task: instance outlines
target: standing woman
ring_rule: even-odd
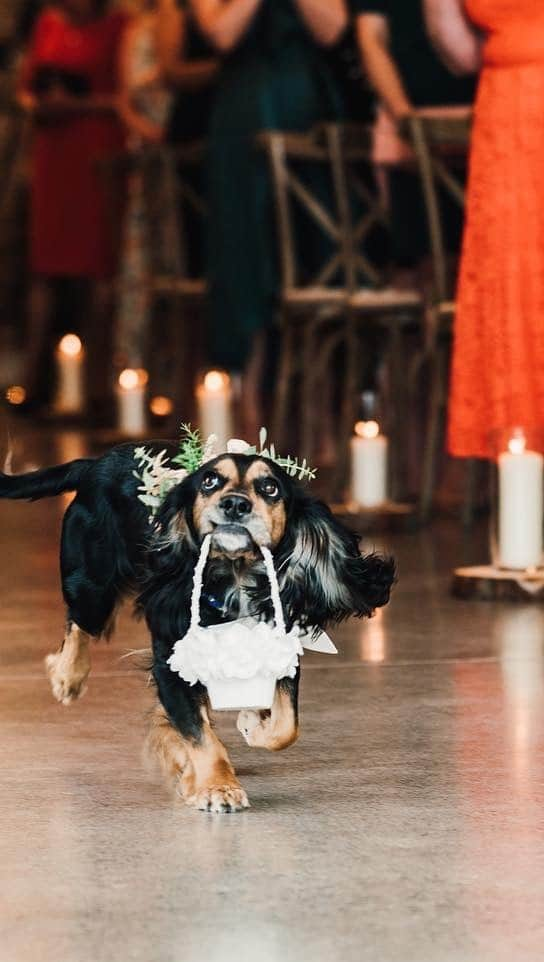
[[[258,332],[271,327],[278,289],[272,197],[266,165],[253,143],[257,132],[269,129],[306,131],[320,121],[339,119],[342,113],[342,98],[323,49],[334,44],[348,23],[345,0],[189,0],[198,25],[221,59],[209,128],[209,229],[210,337],[211,361],[239,372],[245,368]],[[246,396],[245,412],[254,408],[256,397]]]
[[[515,426],[528,427],[543,424],[544,402],[544,5],[538,0],[452,0],[424,0],[430,34],[449,67],[458,72],[481,70],[475,113],[471,151],[467,216],[457,300],[449,416],[448,444],[451,454],[463,457],[490,458],[495,455],[492,433]]]
[[[115,272],[116,260],[111,227],[111,216],[99,162],[122,148],[125,139],[117,111],[118,93],[118,51],[127,16],[119,11],[110,11],[102,0],[61,0],[45,8],[36,23],[23,67],[18,96],[20,105],[32,115],[34,125],[31,164],[30,256],[32,275],[25,384],[30,401],[36,398],[40,379],[39,374],[51,322],[53,281],[59,278],[74,278],[90,284],[90,307],[86,345],[88,354],[90,402],[102,406],[110,388],[108,359],[111,352],[111,280]]]

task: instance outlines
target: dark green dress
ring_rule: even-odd
[[[338,119],[342,114],[342,97],[324,52],[314,41],[292,0],[264,0],[255,19],[236,49],[225,59],[217,84],[210,122],[209,141],[209,206],[210,360],[215,364],[240,371],[247,358],[254,333],[269,326],[273,319],[279,284],[272,191],[265,160],[254,147],[255,133],[268,129],[305,131],[320,121]]]
[[[416,107],[427,106],[469,104],[474,100],[475,78],[454,76],[441,61],[428,38],[423,13],[423,0],[349,0],[354,14],[378,14],[387,18],[390,42],[390,50],[411,103]],[[428,254],[429,250],[424,203],[418,176],[400,168],[389,172],[393,258],[399,266],[412,267]],[[444,190],[441,199],[441,209],[448,246],[453,253],[459,248],[463,217],[460,208]]]

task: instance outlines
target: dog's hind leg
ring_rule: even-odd
[[[269,711],[244,710],[239,713],[236,726],[250,747],[264,748],[271,751],[279,751],[288,747],[295,742],[298,736],[298,712],[297,708],[298,686],[298,671],[295,679],[286,678],[277,683],[273,706]]]
[[[90,650],[91,636],[85,632],[73,621],[68,621],[63,641],[58,651],[47,655],[45,659],[45,664],[54,697],[64,705],[68,705],[83,694],[86,688],[86,680],[91,669]]]

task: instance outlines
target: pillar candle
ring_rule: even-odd
[[[143,434],[146,428],[146,394],[147,372],[131,369],[124,369],[119,376],[117,393],[118,427],[121,433],[131,436],[135,436]]]
[[[226,450],[226,442],[232,435],[232,389],[230,377],[227,373],[219,371],[208,371],[197,389],[198,421],[202,437],[206,439],[211,434],[217,435],[219,450]]]
[[[80,338],[74,334],[67,334],[60,340],[55,354],[57,382],[54,406],[55,411],[60,414],[79,414],[84,408],[84,351]]]
[[[351,496],[354,501],[363,507],[375,507],[387,501],[387,460],[388,442],[387,438],[379,433],[379,426],[376,421],[357,422],[355,429],[355,435],[351,440]]]
[[[539,452],[525,450],[525,438],[515,437],[509,443],[509,450],[500,454],[498,460],[499,482],[499,498],[498,553],[500,566],[504,568],[523,569],[539,566],[542,562],[543,546],[543,506],[544,458]]]

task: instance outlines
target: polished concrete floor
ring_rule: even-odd
[[[539,606],[454,601],[447,592],[452,564],[486,560],[482,540],[461,541],[458,527],[450,521],[424,533],[389,537],[383,543],[397,555],[400,578],[390,607],[367,624],[351,623],[335,633],[340,656],[306,655],[303,666],[301,739],[292,749],[274,756],[244,747],[229,714],[218,721],[253,807],[240,815],[209,815],[186,809],[141,762],[141,747],[153,692],[121,655],[146,643],[145,630],[123,613],[114,641],[96,647],[88,692],[82,700],[66,708],[53,701],[42,668],[43,656],[59,643],[63,614],[57,579],[57,547],[62,501],[31,504],[0,503],[2,562],[0,570],[0,725],[2,734],[0,808],[0,962],[337,962],[538,962],[544,952],[544,610]],[[17,462],[49,463],[79,454],[77,437],[57,438],[54,447],[46,436],[28,439]]]

